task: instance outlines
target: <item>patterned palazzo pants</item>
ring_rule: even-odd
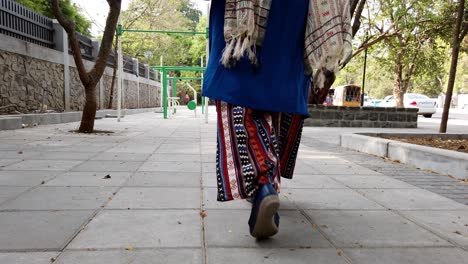
[[[259,184],[271,183],[279,193],[281,177],[292,179],[303,126],[303,116],[295,114],[277,113],[255,110],[229,104],[218,100],[216,104],[218,121],[217,130],[217,152],[216,165],[218,196],[218,201],[226,201],[250,198],[255,192]]]

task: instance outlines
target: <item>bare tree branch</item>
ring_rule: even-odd
[[[351,15],[353,15],[355,11],[358,4],[361,0],[349,0],[351,1],[350,10]],[[364,0],[365,3],[366,0]]]
[[[356,49],[352,56],[352,58],[356,57],[358,55],[366,49],[386,39],[392,38],[393,37],[397,35],[397,33],[389,33],[388,31],[385,33],[380,35],[376,38],[372,40],[369,39],[367,40]]]
[[[62,12],[59,4],[59,0],[51,0],[51,5],[53,13],[59,22],[64,28],[68,35],[70,42],[70,44],[75,62],[78,70],[79,76],[83,84],[89,83],[90,79],[85,67],[83,61],[81,54],[81,50],[79,44],[76,34],[75,28],[75,24],[64,16]],[[64,47],[67,49],[69,47]]]
[[[352,36],[354,37],[358,31],[360,27],[361,23],[361,19],[362,13],[363,12],[366,1],[367,0],[360,0],[359,2],[359,6],[357,7],[356,12],[352,13],[353,15],[354,13],[354,21],[352,27]]]
[[[110,7],[109,13],[107,17],[104,33],[96,62],[93,68],[89,74],[93,82],[98,82],[104,71],[107,63],[107,60],[110,54],[112,47],[113,40],[115,35],[115,31],[118,20],[120,14],[121,6],[121,0],[107,0]]]

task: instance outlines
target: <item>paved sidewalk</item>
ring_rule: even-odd
[[[118,125],[115,119],[96,120],[96,128],[116,132],[112,134],[88,135],[73,134],[68,131],[77,128],[77,123],[45,126],[13,131],[0,131],[0,263],[54,263],[77,264],[106,263],[118,264],[129,263],[147,264],[162,263],[318,263],[335,264],[344,263],[441,264],[466,263],[468,256],[468,206],[464,204],[467,192],[466,185],[449,178],[336,147],[339,133],[355,130],[323,128],[305,128],[294,181],[283,181],[280,232],[273,239],[257,242],[248,235],[249,204],[244,201],[216,203],[215,163],[216,139],[215,117],[212,112],[209,125],[182,110],[175,120],[162,120],[161,114],[149,113],[127,116]],[[443,186],[456,187],[458,193]]]

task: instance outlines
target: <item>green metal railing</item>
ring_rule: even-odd
[[[163,96],[163,110],[164,118],[167,119],[168,112],[167,105],[167,100],[168,82],[171,81],[173,82],[173,87],[172,94],[174,98],[176,95],[177,84],[177,80],[201,80],[204,78],[196,77],[168,77],[167,75],[168,71],[188,71],[203,72],[207,69],[204,67],[194,67],[174,66],[152,66],[151,68],[156,70],[160,70],[162,73],[162,82],[163,92],[162,90]],[[204,101],[202,101],[202,107],[203,105]]]
[[[172,81],[173,87],[172,94],[174,98],[176,96],[177,80],[203,80],[203,77],[168,77],[167,74],[170,71],[186,71],[201,72],[205,72],[206,68],[205,67],[187,66],[152,66],[151,69],[157,70],[161,71],[162,77],[163,95],[163,107],[164,119],[167,119],[168,112],[167,97],[168,81]],[[177,34],[180,35],[203,35],[208,39],[208,27],[205,32],[189,31],[158,30],[125,29],[121,24],[118,24],[117,29],[117,35],[120,39],[125,32],[140,33],[155,33],[173,35]],[[202,97],[202,105],[204,110],[205,101]],[[119,54],[122,52],[119,50]],[[121,67],[121,65],[118,66]]]

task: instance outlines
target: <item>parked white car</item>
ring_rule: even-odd
[[[436,102],[425,95],[412,93],[404,94],[404,108],[419,108],[418,114],[422,115],[427,118],[431,118],[434,113],[436,113]],[[396,102],[393,95],[385,97],[383,101],[378,105],[381,107],[396,107]]]

